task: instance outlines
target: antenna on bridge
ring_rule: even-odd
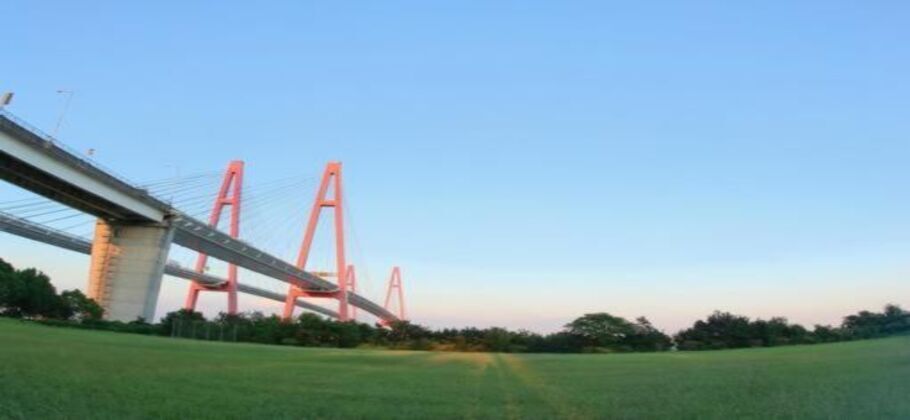
[[[347,321],[351,319],[347,297],[348,284],[346,272],[348,267],[345,258],[343,208],[342,166],[340,162],[329,162],[326,167],[312,208],[297,261],[297,268],[305,270],[318,221],[323,208],[333,208],[335,241],[336,278],[338,286],[337,290],[329,292],[305,290],[295,285],[290,286],[285,303],[283,314],[283,320],[291,320],[298,297],[324,297],[335,298],[339,300],[339,321]],[[333,187],[330,194],[329,186]]]
[[[239,237],[239,227],[244,165],[244,161],[231,161],[226,170],[222,183],[215,200],[209,222],[210,226],[217,228],[222,213],[225,206],[231,206],[230,218],[229,235],[235,238]],[[235,315],[237,311],[237,266],[229,263],[228,268],[227,282],[216,286],[207,285],[194,281],[190,285],[185,304],[185,309],[195,311],[200,290],[228,292],[228,315]],[[205,272],[208,255],[199,252],[195,269],[199,273]]]
[[[394,266],[391,273],[388,286],[387,295],[385,300],[384,307],[386,310],[390,310],[389,304],[390,305],[393,289],[397,289],[398,305],[398,313],[397,315],[400,320],[406,320],[405,310],[405,306],[400,269],[398,266]]]

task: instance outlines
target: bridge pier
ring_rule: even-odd
[[[151,224],[129,224],[109,221],[99,218],[96,224],[94,238],[92,244],[88,296],[98,302],[104,308],[106,320],[132,321],[140,317],[149,322],[153,322],[160,287],[174,230],[171,225]]]

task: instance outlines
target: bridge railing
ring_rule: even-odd
[[[5,231],[19,236],[52,244],[67,249],[78,252],[89,253],[91,248],[90,242],[85,238],[32,222],[5,212],[0,211],[0,231]]]
[[[98,180],[119,191],[159,209],[161,211],[166,212],[172,207],[162,200],[150,194],[147,190],[134,186],[136,185],[125,177],[91,159],[81,152],[70,147],[4,109],[0,108],[0,129],[18,138],[30,147],[44,149],[46,153],[72,168],[89,174]]]
[[[4,117],[12,121],[16,124],[24,128],[48,143],[67,152],[71,157],[81,161],[86,166],[92,166],[105,172],[110,176],[125,184],[132,186],[137,185],[123,175],[115,171],[109,167],[104,166],[81,151],[77,150],[19,117],[4,108],[0,108],[0,116]]]

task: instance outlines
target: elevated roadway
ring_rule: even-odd
[[[84,238],[76,236],[14,216],[4,212],[0,212],[0,230],[15,235],[90,256],[92,243]],[[210,286],[218,286],[228,281],[223,278],[195,271],[185,267],[174,261],[168,261],[165,267],[165,274],[184,279],[198,282]],[[284,303],[286,295],[239,283],[237,287],[240,292]],[[299,300],[296,303],[297,307],[334,318],[338,317],[337,312],[326,308]]]
[[[171,205],[73,153],[53,139],[8,113],[0,109],[0,178],[53,200],[98,217],[100,226],[90,249],[93,261],[90,287],[101,300],[124,301],[119,318],[126,318],[136,311],[141,316],[154,311],[161,276],[168,268],[166,256],[171,242],[314,293],[330,293],[338,290],[335,284],[303,270],[261,249],[218,230],[203,222],[182,213]],[[396,316],[363,296],[349,292],[347,298],[349,303],[387,322],[396,321]],[[122,258],[116,250],[128,250],[131,258]],[[117,290],[125,291],[118,298]]]

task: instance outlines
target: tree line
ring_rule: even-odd
[[[385,326],[354,322],[342,322],[306,312],[292,321],[285,321],[275,315],[252,312],[235,315],[220,314],[209,321],[199,312],[180,310],[168,313],[156,324],[140,319],[130,322],[102,321],[102,308],[78,290],[57,292],[46,275],[34,269],[17,270],[0,258],[0,315],[35,320],[46,324],[175,337],[317,347],[374,347],[394,349],[477,352],[591,353],[606,352],[653,352],[673,350],[707,350],[823,343],[874,338],[910,333],[910,313],[895,305],[887,305],[881,313],[864,311],[845,317],[838,327],[817,325],[811,330],[780,317],[763,320],[718,311],[671,336],[657,329],[644,316],[631,320],[606,313],[586,314],[565,325],[560,332],[541,334],[525,330],[514,331],[503,328],[456,328],[434,329],[405,321],[395,322]]]
[[[101,319],[103,312],[102,308],[95,302],[87,297],[80,290],[68,290],[58,294],[48,277],[43,273],[33,268],[17,270],[10,264],[0,258],[0,315],[19,318],[42,318],[47,319],[88,321]]]

